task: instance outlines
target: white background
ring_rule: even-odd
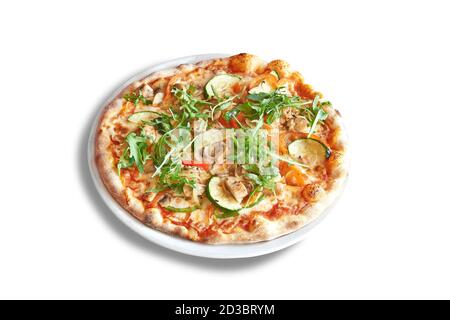
[[[450,11],[446,1],[309,1],[172,1],[148,1],[2,1],[0,5],[1,168],[0,189],[0,298],[255,298],[450,298],[450,246],[449,141]],[[278,253],[248,260],[222,261],[194,258],[162,249],[142,239],[120,223],[102,203],[91,183],[85,159],[87,136],[95,111],[115,88],[131,76],[157,61],[194,54],[211,52],[254,53],[266,59],[284,58],[339,108],[346,121],[352,144],[352,169],[347,189],[332,213],[302,243]]]

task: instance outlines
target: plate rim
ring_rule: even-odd
[[[152,73],[176,67],[182,64],[197,63],[205,60],[228,57],[231,54],[215,53],[186,56],[154,63],[130,78],[117,88],[99,107],[90,128],[89,137],[87,145],[87,158],[90,174],[96,189],[102,199],[112,213],[123,223],[129,228],[142,237],[153,243],[170,250],[192,256],[216,259],[235,259],[256,257],[272,253],[289,247],[299,242],[318,224],[322,221],[336,203],[340,196],[338,195],[326,209],[314,220],[297,230],[290,233],[271,240],[246,244],[208,244],[196,242],[167,234],[147,226],[135,218],[118,203],[108,191],[100,177],[95,161],[95,137],[99,121],[104,109],[115,99],[118,94],[135,81],[139,80]]]

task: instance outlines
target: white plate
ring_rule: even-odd
[[[206,54],[185,57],[156,64],[148,68],[125,83],[114,93],[99,111],[92,126],[88,146],[88,158],[90,171],[96,187],[102,198],[113,213],[127,226],[146,239],[166,248],[189,255],[202,257],[222,259],[228,259],[254,257],[271,253],[288,247],[302,240],[306,234],[322,220],[330,210],[330,207],[323,212],[317,219],[296,231],[273,240],[251,244],[219,245],[211,245],[194,242],[166,234],[148,227],[136,219],[118,204],[108,192],[100,178],[94,159],[94,151],[95,133],[102,110],[123,90],[133,82],[141,79],[154,72],[171,68],[176,67],[181,64],[194,63],[210,59],[229,56],[222,54]]]

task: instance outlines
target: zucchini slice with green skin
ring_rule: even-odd
[[[290,155],[295,158],[301,158],[305,164],[313,168],[319,165],[324,165],[325,161],[330,157],[331,153],[330,148],[320,141],[316,139],[312,138],[303,138],[296,140],[289,144],[288,149]]]
[[[143,121],[148,121],[156,117],[156,115],[154,112],[150,111],[139,111],[141,112],[137,112],[128,117],[128,121],[132,122],[133,123],[140,123]]]
[[[264,194],[260,193],[252,197],[256,199],[255,200],[247,204],[246,205],[244,208],[245,209],[253,208],[254,207],[260,203],[264,198]]]
[[[242,204],[235,199],[225,188],[223,184],[223,180],[216,176],[215,176],[210,179],[206,190],[206,194],[209,199],[216,207],[220,209],[226,213],[236,212],[243,208]]]
[[[169,206],[166,207],[162,206],[164,209],[173,212],[192,212],[200,208],[198,207],[200,206],[195,206],[183,208],[180,208]]]
[[[215,217],[219,219],[227,219],[225,218],[235,217],[239,215],[240,214],[236,211],[224,212],[217,212],[216,210],[215,215]]]
[[[224,74],[220,74],[222,75],[217,75],[210,79],[205,86],[204,91],[205,97],[210,98],[216,96],[222,98],[233,94],[232,87],[242,79],[238,75]]]

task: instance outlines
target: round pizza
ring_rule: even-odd
[[[339,112],[321,94],[306,83],[299,72],[292,71],[288,63],[279,59],[268,63],[253,55],[239,54],[233,56],[184,65],[150,74],[128,86],[104,109],[98,124],[95,142],[95,161],[102,181],[115,200],[133,216],[148,227],[194,241],[212,244],[247,243],[270,240],[297,230],[317,218],[333,201],[343,186],[347,173],[347,146]]]

